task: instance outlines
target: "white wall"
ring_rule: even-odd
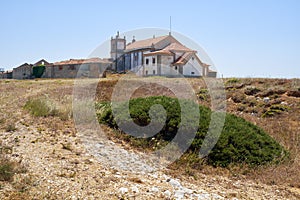
[[[138,64],[139,66],[142,65],[142,61],[143,57],[142,54],[143,54],[141,50],[138,54]]]
[[[151,56],[145,56],[144,59],[144,75],[152,75],[157,75],[158,71],[157,68],[157,56],[155,55]],[[152,64],[152,58],[155,58],[155,64]],[[149,60],[148,66],[146,63],[146,59],[150,59]],[[155,74],[153,72],[153,70],[155,70]],[[148,74],[145,72],[148,71]]]
[[[200,76],[204,75],[202,73],[202,67],[201,65],[196,58],[192,59],[194,57],[191,57],[189,61],[183,66],[183,75],[188,76]]]
[[[163,75],[178,75],[179,73],[179,67],[177,67],[177,70],[175,66],[171,66],[171,62],[172,63],[174,62],[173,57],[174,56],[162,56],[162,60],[161,73]]]
[[[139,75],[157,75],[158,71],[157,58],[156,54],[152,56],[144,56],[143,67],[142,66],[138,73]],[[194,76],[196,77],[203,76],[203,72],[202,68],[203,68],[196,58],[192,59],[192,56],[189,61],[183,67],[183,75],[186,76]],[[173,56],[161,56],[161,63],[162,61],[161,70],[161,75],[179,75],[179,66],[172,66],[171,63],[173,63]],[[155,62],[156,61],[154,65],[152,63],[152,58],[155,58]],[[146,59],[150,59],[148,65],[146,65]],[[155,74],[153,74],[153,70],[155,70]],[[146,70],[148,73],[146,74]]]

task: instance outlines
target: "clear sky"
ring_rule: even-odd
[[[100,1],[84,0],[80,1],[72,0],[51,0],[47,1],[35,0],[11,0],[0,2],[0,68],[10,69],[26,62],[33,63],[43,58],[51,62],[75,58],[85,58],[98,46],[108,39],[118,31],[123,32],[146,27],[155,27],[169,29],[169,16],[172,16],[172,29],[190,38],[201,46],[211,58],[220,73],[227,77],[267,77],[300,78],[300,0],[253,0],[249,1],[231,0],[218,0],[203,1],[199,0],[171,1],[156,0],[146,1]]]

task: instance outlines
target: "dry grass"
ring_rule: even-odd
[[[191,166],[185,169],[179,168],[174,168],[174,174],[178,174],[182,171],[186,176],[201,177],[200,173],[211,174],[218,174],[224,176],[241,177],[269,184],[283,185],[287,185],[300,188],[300,159],[299,155],[300,145],[300,98],[287,95],[294,93],[289,91],[299,91],[300,83],[300,79],[229,79],[224,79],[227,97],[227,111],[244,118],[261,127],[288,150],[290,151],[290,161],[276,165],[260,167],[254,169],[247,169],[242,166],[238,167],[234,166],[227,169],[200,165],[198,166]],[[68,111],[72,110],[72,98],[73,80],[41,80],[35,81],[29,80],[27,81],[0,81],[0,93],[5,92],[6,95],[0,95],[0,101],[4,102],[0,108],[0,129],[4,130],[11,123],[15,125],[11,120],[16,107],[20,108],[24,106],[27,100],[45,94],[53,101],[59,110],[67,109],[62,113],[69,113],[65,117],[61,117],[67,122],[61,122],[59,117],[50,117],[40,119],[42,124],[47,124],[48,128],[53,130],[53,132],[64,128],[64,123],[73,126],[71,119],[73,115]],[[118,80],[117,77],[102,79],[98,86],[96,100],[101,101],[106,100],[110,100],[113,89]],[[134,96],[136,97],[145,95],[144,92],[151,96],[157,93],[171,96],[175,94],[156,84],[150,84],[150,89],[145,86],[135,92]],[[290,109],[279,114],[268,118],[262,118],[261,116],[270,106],[286,102]],[[206,87],[206,82],[202,79],[192,79],[188,80],[192,86],[196,94],[202,94]],[[205,98],[199,98],[199,103],[210,106],[210,98],[209,94],[205,94]],[[14,199],[27,199],[26,194],[12,193],[11,196]],[[242,94],[246,97],[239,102],[232,101],[232,96]],[[270,97],[270,102],[266,103],[261,100],[265,96]],[[260,91],[251,91],[250,87],[258,89]],[[23,111],[20,115],[20,118],[27,113]],[[16,94],[21,97],[23,98],[16,98]],[[30,127],[31,122],[26,122]],[[177,79],[172,79],[175,83]]]
[[[255,180],[259,180],[265,183],[283,185],[287,184],[296,187],[300,187],[299,181],[300,171],[300,161],[299,157],[300,143],[300,99],[296,97],[287,96],[288,91],[294,91],[300,87],[300,79],[294,79],[290,80],[286,79],[240,79],[240,84],[248,85],[249,83],[252,86],[261,90],[252,96],[257,97],[270,97],[270,103],[265,103],[258,98],[255,100],[256,105],[252,107],[254,112],[245,112],[238,110],[241,105],[248,107],[247,103],[240,104],[230,100],[230,97],[228,97],[227,107],[229,112],[236,114],[254,123],[261,127],[282,145],[290,152],[290,160],[286,162],[276,165],[260,167],[254,170],[250,170],[246,176]],[[278,105],[282,104],[282,101],[290,109],[267,118],[262,118],[263,113],[274,105]],[[229,91],[229,93],[237,94],[240,93],[245,93],[245,87]]]
[[[296,187],[300,187],[299,181],[300,173],[300,160],[298,155],[300,148],[300,102],[298,97],[288,96],[289,91],[295,91],[300,89],[300,79],[250,79],[235,79],[223,79],[227,96],[227,111],[234,114],[242,117],[261,127],[282,145],[290,152],[290,160],[276,165],[258,167],[254,169],[249,169],[243,165],[239,166],[233,166],[226,169],[199,165],[200,173],[213,174],[218,174],[228,176],[241,176],[258,181],[269,184],[287,185]],[[210,97],[207,93],[203,98],[203,92],[207,86],[203,79],[188,79],[195,92],[199,97],[199,103],[210,106]],[[153,84],[151,84],[142,89],[138,89],[133,95],[135,97],[153,95],[157,93],[169,96],[175,95],[166,89]],[[111,81],[103,81],[99,83],[97,96],[97,100],[109,100],[112,94],[112,90],[117,82],[117,80]],[[273,116],[266,118],[262,118],[263,113],[267,111],[272,105],[280,105],[282,101],[289,109]],[[176,167],[175,173],[180,171],[186,174],[192,174],[197,177],[197,171],[194,171],[192,167],[181,170]],[[269,97],[271,102],[264,102],[263,97]]]

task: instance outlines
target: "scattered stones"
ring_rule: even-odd
[[[155,187],[153,187],[149,190],[154,193],[160,192],[159,191],[159,189],[158,188],[154,186]]]
[[[144,162],[143,155],[133,151],[122,149],[120,145],[106,139],[102,140],[81,137],[79,132],[72,136],[70,129],[72,122],[64,121],[54,118],[49,119],[41,118],[37,125],[30,116],[23,113],[18,99],[5,103],[9,106],[20,105],[12,108],[17,112],[10,112],[17,121],[21,119],[16,125],[17,130],[9,133],[0,130],[0,140],[14,145],[8,155],[16,159],[22,156],[22,162],[28,163],[28,175],[32,175],[35,179],[25,187],[26,191],[17,194],[30,195],[30,198],[41,199],[142,199],[246,199],[298,199],[291,194],[300,194],[296,187],[292,188],[286,186],[266,185],[247,180],[234,181],[227,178],[215,175],[199,174],[199,180],[185,179],[178,179],[166,174],[152,163]],[[13,186],[8,183],[1,182],[0,199],[8,199],[10,194],[15,192]],[[39,86],[40,91],[50,91],[51,83],[47,83],[47,87]],[[288,99],[283,98],[278,104],[284,105],[286,101],[291,105]],[[23,97],[22,90],[18,90],[19,95]],[[55,87],[55,91],[66,91],[59,89]],[[38,81],[43,84],[43,79]],[[25,95],[24,99],[30,97]],[[70,87],[70,92],[74,88]],[[70,125],[64,127],[66,123]]]
[[[139,193],[139,190],[137,186],[132,186],[131,189],[132,192],[135,193]]]
[[[176,190],[174,196],[174,198],[178,200],[183,199],[185,195],[184,191],[180,190]]]
[[[168,198],[170,198],[172,194],[169,190],[167,190],[163,192],[163,195]]]
[[[119,192],[122,194],[128,193],[128,188],[122,187],[119,189]]]
[[[269,103],[270,102],[270,98],[268,97],[264,97],[263,100],[265,103]]]
[[[176,189],[177,188],[181,188],[181,185],[179,181],[174,179],[168,179],[167,182],[169,182],[172,186],[172,187]]]

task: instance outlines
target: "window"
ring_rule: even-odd
[[[194,60],[194,57],[192,57],[192,60]]]
[[[59,70],[62,70],[63,68],[63,66],[61,64],[59,67]]]
[[[191,72],[191,74],[195,74],[195,72]]]
[[[75,65],[70,65],[69,68],[71,70],[75,70]]]
[[[175,66],[175,70],[179,69],[177,68],[179,67]]]
[[[155,57],[153,57],[152,60],[152,64],[154,65],[156,61]]]
[[[146,65],[150,64],[149,63],[149,59],[147,57],[145,61]]]
[[[146,70],[146,75],[148,75],[148,70]]]
[[[134,54],[134,61],[137,61],[138,59],[138,53],[136,51]]]
[[[153,70],[153,74],[155,74],[155,70]]]

